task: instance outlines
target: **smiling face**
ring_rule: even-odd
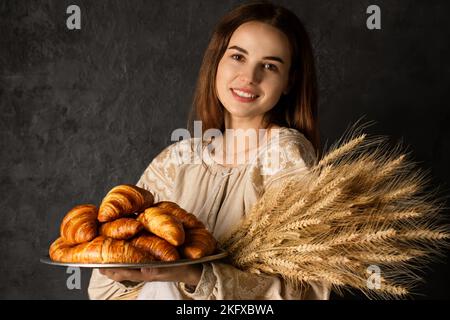
[[[291,63],[290,44],[285,34],[276,28],[262,22],[253,21],[242,24],[234,31],[227,48],[219,63],[216,78],[216,87],[218,98],[226,110],[226,119],[235,124],[251,123],[253,127],[261,125],[264,114],[275,106],[283,92],[287,92],[289,83],[289,72]]]

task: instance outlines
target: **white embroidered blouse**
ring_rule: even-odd
[[[304,166],[306,170],[316,162],[315,150],[304,135],[294,129],[282,127],[276,136],[257,149],[255,156],[247,163],[231,167],[224,166],[215,161],[209,147],[202,147],[200,139],[196,138],[181,141],[168,146],[151,162],[136,184],[150,191],[155,195],[155,201],[167,200],[175,202],[189,212],[196,214],[219,241],[232,228],[236,226],[272,181],[270,177],[293,166]],[[167,282],[147,282],[129,286],[114,281],[100,274],[97,269],[93,270],[88,290],[90,299],[159,299],[163,300],[182,299],[329,299],[330,287],[325,283],[311,283],[303,289],[294,289],[277,276],[260,275],[244,272],[220,260],[204,264],[201,278],[194,292],[189,291],[183,283]],[[275,165],[273,159],[277,160]]]

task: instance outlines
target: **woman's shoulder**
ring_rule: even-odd
[[[264,153],[267,155],[276,155],[280,157],[280,167],[284,168],[303,161],[307,167],[313,166],[317,160],[317,154],[312,144],[303,133],[293,128],[283,127],[278,127],[271,130],[271,138]]]
[[[271,183],[294,169],[298,172],[305,172],[317,162],[316,152],[311,142],[307,139],[303,133],[295,129],[286,127],[274,128],[271,133],[269,141],[259,154],[258,159],[251,171],[251,181],[255,189],[262,193]]]
[[[172,184],[176,177],[177,171],[181,164],[186,163],[196,163],[193,161],[198,161],[195,155],[196,145],[200,142],[199,139],[190,138],[174,142],[170,144],[160,151],[152,160],[145,170],[143,176],[147,180],[153,180],[161,182],[162,180],[166,180],[166,184]]]
[[[198,138],[188,138],[173,142],[163,149],[160,153],[154,160],[155,161],[164,162],[168,161],[175,164],[180,165],[186,163],[196,163],[196,159],[200,158],[202,147],[202,139]]]

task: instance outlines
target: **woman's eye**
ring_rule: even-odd
[[[230,57],[235,60],[240,61],[242,60],[242,56],[238,54],[234,54]]]
[[[264,68],[271,71],[277,71],[277,67],[273,64],[267,63],[265,65],[264,63]]]

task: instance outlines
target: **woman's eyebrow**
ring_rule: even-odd
[[[262,58],[266,60],[271,60],[280,62],[280,63],[284,64],[284,62],[280,57],[272,56],[269,56]],[[238,46],[232,46],[227,49],[234,49],[248,55],[248,52],[244,49]]]

